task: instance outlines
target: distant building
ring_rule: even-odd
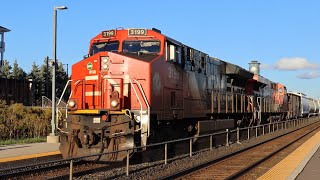
[[[1,26],[0,27],[0,54],[1,52],[0,61],[0,68],[2,67],[3,63],[3,59],[4,55],[3,55],[5,51],[5,48],[4,35],[5,32],[9,32],[10,30]]]

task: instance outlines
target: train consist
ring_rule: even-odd
[[[238,66],[213,57],[162,34],[158,29],[116,29],[104,31],[99,34],[90,41],[89,54],[82,60],[72,66],[72,75],[71,94],[68,103],[68,117],[62,124],[60,151],[64,157],[75,157],[136,147],[162,141],[185,137],[191,137],[228,128],[242,127],[299,117],[319,114],[320,102],[309,98],[300,93],[287,93],[286,87],[282,84],[271,81],[259,75],[259,64],[256,60],[251,62],[249,71]],[[122,160],[127,153],[118,153],[110,156],[108,160]]]

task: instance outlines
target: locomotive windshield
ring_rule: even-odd
[[[119,46],[119,42],[117,41],[114,41],[110,42],[100,42],[92,44],[90,52],[90,55],[93,55],[100,52],[107,51],[118,51]]]
[[[124,41],[123,44],[123,52],[126,53],[144,53],[149,54],[156,53],[160,52],[160,42],[158,41]]]

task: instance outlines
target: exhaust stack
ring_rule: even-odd
[[[249,71],[255,75],[260,75],[260,63],[258,61],[254,60],[255,61],[251,61],[249,64]]]

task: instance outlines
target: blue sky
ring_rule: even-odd
[[[165,34],[188,45],[205,52],[213,56],[238,65],[248,69],[248,63],[252,60],[258,60],[264,65],[261,74],[271,80],[285,84],[289,90],[304,92],[310,96],[320,98],[320,19],[320,1],[314,0],[284,0],[280,1],[274,0],[243,0],[239,1],[231,0],[220,1],[216,0],[198,1],[191,0],[177,1],[168,0],[156,1],[145,0],[133,1],[122,1],[96,0],[30,0],[26,1],[16,0],[1,0],[0,4],[1,8],[0,25],[13,30],[5,35],[6,49],[4,57],[12,63],[15,59],[27,72],[31,69],[32,61],[41,65],[45,56],[52,57],[52,35],[53,5],[65,5],[70,9],[58,12],[58,27],[57,58],[70,65],[80,60],[87,53],[89,40],[103,30],[121,27],[128,28],[133,27],[158,28]]]

